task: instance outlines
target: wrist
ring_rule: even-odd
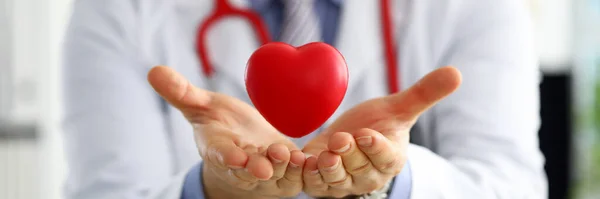
[[[252,191],[248,191],[240,189],[236,187],[231,186],[229,183],[225,182],[217,176],[208,167],[208,165],[204,165],[202,169],[202,181],[204,185],[204,191],[206,199],[228,199],[230,198],[234,199],[238,198],[259,199],[266,199],[269,197],[260,196]]]
[[[239,198],[239,195],[241,195],[240,191],[236,190],[224,182],[209,169],[209,165],[205,164],[202,169],[202,182],[204,185],[204,192],[207,199],[235,198]]]

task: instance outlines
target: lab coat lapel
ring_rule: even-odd
[[[383,58],[380,20],[379,11],[379,1],[351,0],[346,0],[342,5],[342,10],[340,18],[337,37],[335,45],[338,50],[342,53],[347,63],[349,71],[349,85],[344,100],[337,110],[324,125],[327,126],[337,118],[341,114],[354,106],[370,98],[380,96],[385,93],[380,91],[386,86],[378,82],[381,78],[385,78],[382,70],[385,66],[385,62]]]
[[[380,63],[383,57],[382,48],[381,31],[379,12],[379,1],[371,0],[367,1],[361,0],[346,0],[343,5],[339,25],[336,43],[336,46],[346,59],[349,70],[349,87],[348,92],[350,93],[361,76],[362,71],[369,67],[380,67],[378,63]]]
[[[222,19],[211,27],[208,35],[207,44],[214,69],[215,69],[215,76],[208,81],[209,85],[212,89],[247,101],[248,99],[245,89],[245,79],[244,77],[246,64],[253,51],[257,49],[260,45],[258,38],[254,33],[253,28],[247,19],[238,17],[231,17]],[[248,7],[250,3],[245,0],[228,0],[233,6]]]

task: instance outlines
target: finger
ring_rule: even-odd
[[[250,174],[251,174],[255,177],[260,180],[268,180],[272,177],[273,173],[273,167],[271,163],[265,156],[258,154],[251,154],[249,158],[246,168]]]
[[[274,171],[272,176],[271,179],[276,180],[277,180],[283,177],[286,171],[290,158],[290,152],[288,148],[284,145],[282,144],[272,144],[267,150],[267,155],[270,161],[273,166]]]
[[[246,152],[235,144],[232,140],[229,141],[215,141],[209,144],[206,149],[201,151],[202,157],[205,161],[206,160],[217,167],[221,169],[240,169],[245,168],[249,158]],[[207,151],[203,154],[202,151]]]
[[[367,155],[373,166],[375,168],[383,173],[390,174],[398,174],[401,170],[406,158],[402,153],[400,153],[401,150],[396,148],[391,141],[378,132],[370,129],[361,129],[354,134],[355,139],[357,144],[359,148],[363,153]]]
[[[303,179],[306,193],[312,196],[317,196],[321,193],[327,191],[328,187],[328,185],[324,183],[317,164],[318,160],[316,156],[311,156],[306,159],[304,167],[303,175]]]
[[[211,167],[212,171],[217,173],[230,184],[241,189],[246,190],[251,190],[258,185],[257,184],[258,179],[253,176],[249,173],[245,167],[249,157],[247,152],[247,148],[241,149],[230,140],[228,141],[216,141],[210,142],[211,144],[208,148],[208,157],[206,160],[210,162],[215,162],[216,167],[212,168]],[[233,158],[236,156],[231,154],[243,155],[247,161],[244,161],[243,166],[239,166],[243,164],[234,163],[234,159],[235,160],[240,158]],[[235,151],[233,153],[228,151]],[[225,154],[224,156],[219,154]]]
[[[342,161],[340,156],[329,151],[325,151],[320,154],[318,158],[318,167],[321,174],[324,182],[329,185],[329,187],[336,189],[349,189],[352,185],[351,181],[352,179],[350,178],[342,164]]]
[[[460,72],[455,67],[442,67],[428,74],[415,84],[413,86],[402,92],[383,98],[387,103],[392,111],[402,119],[411,120],[415,120],[423,112],[428,109],[440,100],[449,95],[457,89],[461,83],[462,79]]]
[[[156,92],[172,105],[181,110],[186,108],[193,107],[198,108],[207,107],[210,102],[213,95],[211,92],[197,88],[190,83],[186,78],[169,67],[161,66],[157,66],[150,70],[147,77],[149,82]]]
[[[290,160],[286,171],[283,177],[279,180],[277,182],[279,189],[287,193],[290,193],[290,195],[286,194],[288,196],[297,194],[301,190],[303,185],[302,176],[303,167],[305,162],[305,154],[298,150],[293,150],[295,151],[291,151]]]
[[[367,156],[358,148],[354,138],[351,134],[343,132],[339,132],[333,134],[329,140],[328,147],[335,153],[341,156],[342,161],[343,165],[347,172],[353,176],[355,180],[361,176],[365,175],[369,172],[375,171],[373,166],[371,162]]]
[[[259,179],[255,176],[249,172],[248,167],[247,169],[248,163],[245,168],[237,169],[231,169],[227,172],[230,172],[236,179],[241,181],[244,182],[257,182]],[[250,161],[250,157],[256,155],[258,151],[257,152],[257,147],[253,145],[247,145],[243,147],[243,149],[246,154],[251,154],[249,155],[249,159]]]

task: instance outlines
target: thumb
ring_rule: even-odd
[[[447,66],[438,69],[428,74],[411,87],[402,92],[391,95],[384,98],[385,101],[388,105],[390,110],[401,119],[408,120],[416,120],[419,115],[434,105],[439,101],[452,93],[460,86],[462,79],[460,71],[453,67]]]
[[[169,67],[161,66],[156,66],[150,70],[147,77],[149,82],[156,92],[164,98],[169,103],[181,110],[188,108],[206,108],[210,102],[213,95],[211,92],[197,88],[190,83],[186,78]]]

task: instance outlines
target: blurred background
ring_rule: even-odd
[[[62,149],[60,125],[60,50],[63,33],[69,17],[72,0],[0,0],[0,198],[13,199],[32,199],[36,198],[61,199],[62,185],[67,170]],[[541,86],[542,124],[540,131],[541,147],[547,159],[546,169],[550,180],[550,199],[595,199],[600,198],[600,0],[528,0],[536,27],[536,36],[540,66],[544,75]]]

